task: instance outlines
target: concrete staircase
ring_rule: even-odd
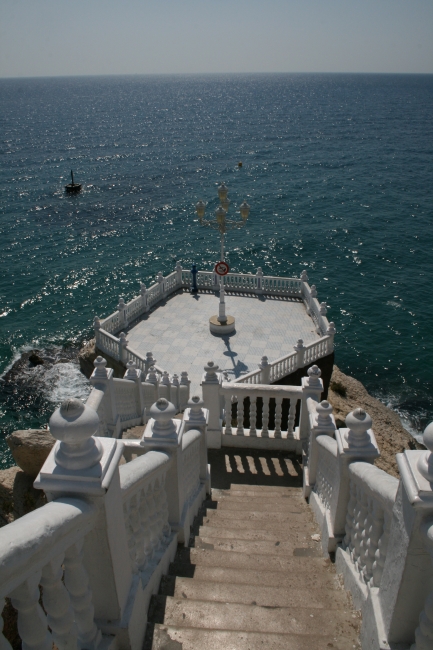
[[[168,575],[163,578],[158,596],[152,597],[144,650],[266,650],[349,650],[360,648],[358,637],[360,622],[359,615],[352,611],[348,596],[341,587],[331,562],[321,556],[317,526],[299,488],[273,486],[232,484],[229,490],[212,490],[212,501],[205,502],[188,547],[180,547]]]

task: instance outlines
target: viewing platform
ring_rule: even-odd
[[[141,369],[143,382],[153,364],[160,376],[165,372],[172,376],[188,373],[192,393],[199,391],[204,367],[210,358],[219,368],[225,381],[244,383],[275,383],[302,367],[309,365],[333,352],[334,327],[326,318],[326,303],[318,303],[315,285],[309,286],[307,273],[303,272],[300,278],[283,278],[264,276],[260,268],[255,275],[229,273],[223,278],[228,311],[236,317],[236,328],[231,334],[217,335],[210,331],[208,318],[218,310],[219,278],[214,272],[197,272],[197,292],[191,292],[193,284],[191,272],[177,264],[175,272],[165,277],[159,273],[155,284],[148,289],[142,283],[140,295],[127,303],[120,297],[117,311],[104,320],[95,319],[96,346],[99,350],[124,363],[132,361]]]

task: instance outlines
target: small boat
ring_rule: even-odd
[[[77,193],[81,191],[81,189],[82,185],[74,182],[74,179],[73,172],[71,169],[71,183],[67,184],[65,187],[66,192],[69,193]]]

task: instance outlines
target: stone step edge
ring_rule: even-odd
[[[203,579],[198,578],[173,575],[175,579],[179,578],[181,580],[190,580],[197,583],[210,584],[208,585],[219,584],[224,585],[224,586],[232,584],[234,585],[241,584],[245,586],[258,586],[250,583],[232,583],[219,580]],[[336,582],[336,585],[326,585],[326,590],[331,592],[335,591],[338,593],[345,593],[344,589]],[[294,591],[299,592],[299,587],[284,587],[265,585],[266,588],[271,588],[283,591]],[[324,586],[319,584],[317,588],[306,589],[309,593],[319,591],[323,591]],[[275,572],[257,571],[257,573],[278,573],[280,572]],[[214,602],[206,600],[205,602]],[[188,600],[194,600],[189,598],[188,598]],[[214,601],[219,602],[221,601]]]
[[[329,647],[335,647],[329,644],[337,642],[335,637],[328,635],[324,635],[296,633],[281,633],[277,632],[267,633],[214,628],[204,628],[184,627],[163,623],[154,623],[154,639],[158,632],[170,630],[176,631],[180,634],[185,631],[190,632],[203,637],[212,635],[212,640],[217,640],[218,636],[230,635],[230,639],[238,637],[242,641],[246,634],[252,639],[259,639],[265,637],[270,640],[283,640],[287,645],[283,646],[289,650],[292,646],[291,639],[295,642],[298,640],[308,640],[310,646],[310,650],[317,650],[320,646],[316,645],[316,641],[322,644],[327,643]],[[230,642],[230,650],[236,650],[236,646]],[[343,640],[348,637],[341,636],[339,640]],[[310,644],[314,642],[314,647]],[[173,639],[172,642],[176,643]]]
[[[191,598],[185,599],[172,596],[157,595],[152,598],[164,600],[163,599],[179,602],[179,604],[187,602],[194,605],[195,603],[205,605],[220,605],[235,604],[243,607],[254,608],[271,609],[282,610],[285,612],[290,612],[294,613],[300,610],[311,613],[311,608],[307,607],[291,606],[287,607],[281,606],[266,606],[241,603],[228,603],[224,601],[211,601],[200,599],[195,599]],[[341,610],[333,610],[325,607],[319,609],[320,613],[329,613],[330,617],[335,616],[336,611],[342,613]],[[347,609],[342,611],[344,613],[348,613],[351,611],[348,604]],[[193,629],[221,629],[219,628],[190,628]],[[231,629],[227,627],[227,631],[231,631]],[[245,630],[246,633],[249,630]],[[316,613],[316,608],[314,610]]]

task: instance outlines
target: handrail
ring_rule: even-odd
[[[349,477],[365,489],[371,497],[379,500],[383,508],[389,512],[392,512],[396,497],[399,483],[398,479],[394,477],[377,467],[364,462],[354,462],[349,465]]]
[[[155,451],[149,451],[149,452],[119,467],[121,492],[123,500],[127,498],[135,491],[139,488],[139,484],[146,480],[150,481],[164,469],[166,470],[171,461],[170,457],[167,453]]]
[[[50,561],[53,557],[62,553],[75,542],[85,536],[93,527],[95,520],[96,510],[94,506],[79,499],[65,497],[51,502],[0,529],[0,574],[1,578],[0,593],[7,595],[31,575],[38,571]]]

